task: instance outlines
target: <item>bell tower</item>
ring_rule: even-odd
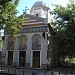
[[[35,2],[30,11],[30,14],[33,15],[38,16],[36,17],[47,18],[49,21],[50,19],[50,10],[49,5],[45,3],[42,1],[39,1]]]

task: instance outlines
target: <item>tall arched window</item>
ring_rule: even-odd
[[[41,36],[37,34],[35,34],[32,38],[32,50],[41,50]]]
[[[20,36],[19,45],[19,50],[27,50],[27,37],[25,35],[21,35],[23,36]]]
[[[8,40],[7,49],[10,50],[14,50],[15,42],[15,37],[11,36],[9,36],[7,40]]]

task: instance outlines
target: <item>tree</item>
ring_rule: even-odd
[[[52,20],[51,25],[54,25],[56,28],[55,27],[56,35],[53,35],[52,40],[53,40],[52,43],[53,44],[52,47],[53,51],[58,51],[56,52],[57,54],[56,55],[58,56],[54,56],[58,59],[56,59],[58,64],[60,64],[60,62],[64,62],[73,63],[75,62],[75,4],[74,0],[69,0],[70,3],[66,4],[68,5],[64,7],[60,5],[55,5],[55,9],[51,12],[52,14],[53,16],[54,14],[53,21]],[[55,58],[54,59],[55,61]]]
[[[24,23],[24,16],[19,17],[21,18],[17,17],[18,10],[16,9],[18,5],[19,1],[20,0],[0,0],[0,29],[8,30],[11,34],[16,35],[14,34],[18,33],[21,28],[23,23]]]

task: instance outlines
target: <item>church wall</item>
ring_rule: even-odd
[[[5,55],[2,59],[3,62],[4,60],[6,66],[7,65],[9,64],[23,67],[34,67],[36,66],[42,68],[47,68],[47,49],[48,51],[47,45],[48,47],[47,33],[48,29],[47,28],[47,24],[50,20],[50,17],[49,8],[45,5],[41,3],[43,2],[39,3],[39,2],[37,3],[41,5],[35,6],[31,9],[31,14],[27,14],[26,16],[27,20],[25,24],[27,26],[28,24],[28,27],[24,27],[24,29],[19,32],[21,33],[17,35],[19,36],[15,38],[15,46],[13,45],[14,48],[11,47],[10,49],[10,47],[13,43],[10,45],[9,43],[9,47],[7,47],[8,43],[8,38],[9,36],[8,33],[9,35],[8,31],[4,31],[7,33],[5,33],[5,37],[4,46],[2,54],[6,54]],[[36,65],[38,64],[39,62],[39,65]],[[25,62],[23,63],[20,62]],[[36,3],[35,5],[37,5]],[[10,57],[11,55],[11,59]],[[36,64],[34,64],[35,62]],[[33,21],[34,20],[36,21]]]
[[[33,63],[32,60],[33,60],[33,51],[35,51],[35,50],[32,50],[32,38],[36,34],[37,35],[37,34],[41,36],[41,50],[39,50],[40,51],[40,68],[44,68],[47,67],[47,36],[45,36],[45,38],[42,35],[43,32],[35,32],[35,33],[23,33],[18,35],[18,37],[16,38],[16,40],[15,40],[15,47],[13,51],[13,64],[12,65],[18,65],[19,66],[19,38],[21,35],[25,35],[27,37],[27,50],[26,50],[26,67],[32,67],[32,64]],[[8,58],[8,50],[7,50],[7,38],[8,38],[8,36],[6,36],[6,38],[5,38],[5,42],[4,42],[4,49],[2,53],[6,54],[6,57],[4,59],[5,60],[5,63],[7,65],[7,60],[9,60],[7,59]],[[46,33],[45,33],[46,34]],[[37,51],[38,51],[38,50]],[[6,60],[5,59],[6,59]]]
[[[28,67],[30,66],[30,67],[32,67],[33,53],[34,50],[32,50],[32,38],[35,34],[39,34],[41,36],[41,50],[39,50],[40,51],[40,66],[41,66],[41,68],[43,68],[47,66],[47,41],[46,40],[47,40],[47,38],[44,39],[42,36],[42,32],[37,32],[37,33],[28,33],[27,36],[29,40],[28,40],[28,46],[27,47],[28,49],[27,49],[27,56],[26,56],[26,61],[27,63],[26,63]],[[43,66],[45,66],[43,67]],[[44,57],[44,58],[43,57]],[[43,59],[42,58],[43,58]]]

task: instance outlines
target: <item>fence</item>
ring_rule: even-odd
[[[13,75],[75,75],[75,69],[53,69],[49,70],[39,69],[25,68],[21,68],[7,67],[0,67],[0,74],[5,74],[10,75],[8,74]]]

